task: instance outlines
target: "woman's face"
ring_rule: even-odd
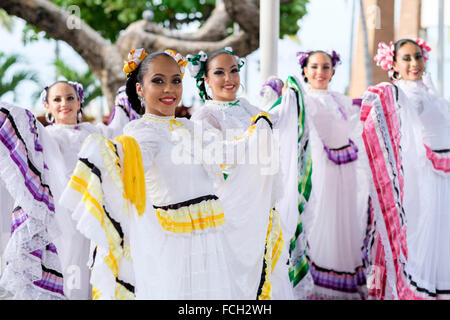
[[[136,87],[138,95],[144,98],[146,106],[146,113],[149,113],[160,116],[174,116],[176,108],[181,100],[183,88],[182,85],[182,78],[179,66],[177,64],[174,59],[168,56],[163,55],[155,57],[152,61],[149,62],[148,69],[143,78],[142,83],[137,83]]]
[[[77,124],[77,115],[80,109],[81,105],[80,101],[73,86],[66,83],[61,82],[57,83],[48,89],[47,96],[47,100],[44,104],[44,106],[48,112],[52,114],[57,124]]]
[[[399,49],[396,54],[396,60],[393,65],[394,71],[398,73],[401,77],[401,79],[406,80],[414,81],[421,80],[425,69],[425,63],[423,55],[421,48],[414,44],[408,42]]]
[[[328,85],[335,71],[332,66],[332,62],[329,56],[323,53],[319,52],[309,56],[308,63],[304,69],[305,76],[312,89],[326,90],[328,89]]]
[[[239,66],[234,56],[224,53],[213,58],[209,63],[209,69],[205,77],[205,81],[211,89],[215,100],[222,101],[235,101],[240,84]]]

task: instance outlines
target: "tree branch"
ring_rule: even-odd
[[[46,32],[49,36],[66,42],[79,53],[82,57],[90,66],[103,66],[103,51],[112,47],[102,36],[76,16],[72,15],[49,1],[41,0],[2,0],[0,5],[8,14],[17,16],[25,20],[30,24]],[[80,28],[70,29],[67,22],[70,22]]]
[[[259,2],[252,0],[223,0],[226,10],[232,21],[234,21],[238,23],[242,29],[246,31],[247,33],[255,35],[257,37],[259,37]],[[255,20],[255,15],[257,17]]]
[[[221,49],[230,45],[238,55],[246,55],[252,52],[258,48],[258,38],[253,37],[243,31],[229,36],[217,41],[211,41],[195,40],[189,41],[152,33],[146,31],[142,26],[146,22],[142,21],[138,21],[130,25],[121,37],[117,40],[117,46],[122,57],[126,57],[129,51],[134,48],[146,48],[149,52],[162,51],[168,48],[171,48],[185,55],[189,53],[196,53],[201,50],[210,53]]]

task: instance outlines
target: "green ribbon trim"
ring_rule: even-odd
[[[289,76],[286,82],[289,87],[295,90],[298,95],[297,105],[298,111],[298,140],[300,149],[302,140],[304,146],[302,150],[298,149],[298,162],[301,163],[301,170],[299,173],[298,188],[299,196],[297,225],[294,236],[290,240],[290,244],[289,249],[290,257],[289,278],[295,288],[309,272],[309,266],[306,257],[306,241],[301,242],[300,236],[303,232],[303,228],[301,216],[310,197],[312,188],[311,175],[312,177],[312,162],[309,144],[304,140],[309,138],[305,136],[305,105],[303,92],[294,77]],[[271,110],[281,103],[281,96],[270,109]]]

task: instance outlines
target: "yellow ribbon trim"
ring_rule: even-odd
[[[102,187],[100,179],[85,163],[79,160],[69,182],[69,186],[74,190],[81,194],[81,198],[87,211],[99,222],[102,229],[104,230],[108,243],[109,254],[103,259],[115,278],[117,278],[119,271],[119,265],[122,258],[132,259],[129,255],[129,245],[125,244],[123,248],[121,247],[122,239],[104,210],[103,204],[104,200]],[[108,163],[113,163],[113,167],[107,167],[111,170],[114,169],[119,172],[118,160],[114,150],[112,142],[106,139],[96,139],[102,152],[103,157],[103,161],[110,159],[113,155],[115,160]],[[115,296],[119,299],[134,299],[134,294],[120,284],[116,282]],[[101,291],[94,286],[92,290],[93,299],[100,299],[102,295]],[[109,147],[110,157],[105,153],[108,149],[105,146]]]
[[[114,141],[120,142],[122,144],[124,156],[122,168],[122,178],[125,194],[123,196],[135,205],[139,216],[143,214],[145,210],[146,200],[145,181],[145,177],[142,157],[139,145],[135,139],[129,136],[122,135],[117,137]]]
[[[271,121],[270,118],[269,114],[266,112],[261,112],[256,115],[252,117],[251,117],[250,121],[253,122],[259,117],[264,116],[262,117],[266,117],[269,121]]]
[[[175,119],[160,119],[156,117],[154,117],[150,114],[144,114],[143,117],[144,118],[155,121],[164,122],[169,122],[170,130],[173,131],[174,129],[174,125],[178,126],[178,128],[182,129],[183,125],[183,124],[174,118]],[[183,131],[183,135],[185,135],[184,129]]]
[[[174,209],[165,210],[161,209],[155,209],[160,224],[164,230],[175,233],[191,233],[196,230],[205,230],[205,229],[217,227],[225,223],[225,217],[223,209],[220,203],[216,200],[208,202],[203,202],[174,210]]]
[[[99,300],[101,296],[101,292],[95,287],[92,287],[92,299],[95,300]]]
[[[284,242],[279,215],[276,209],[270,211],[269,225],[266,238],[266,252],[264,258],[266,263],[265,276],[265,282],[262,288],[261,293],[258,298],[260,300],[268,300],[272,299],[271,275],[276,265],[281,254],[283,248]]]
[[[99,188],[100,182],[94,174],[90,174],[90,169],[81,162],[78,162],[76,169],[69,182],[69,186],[78,192],[82,195],[82,200],[86,208],[100,223],[105,232],[108,241],[110,253],[105,259],[105,261],[113,273],[114,277],[117,277],[118,273],[118,266],[117,262],[123,254],[120,244],[121,240],[110,220],[106,218],[106,215],[101,204],[103,200],[101,193],[102,192]],[[86,179],[91,182],[87,184]]]
[[[121,284],[116,282],[116,286],[115,295],[117,299],[122,300],[135,300],[135,295],[127,289],[122,285]]]

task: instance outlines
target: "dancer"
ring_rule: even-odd
[[[239,72],[244,63],[242,59],[235,55],[231,48],[229,47],[213,53],[208,57],[206,53],[201,50],[196,56],[188,55],[190,73],[196,80],[200,96],[204,102],[203,106],[196,110],[192,116],[192,120],[201,121],[218,129],[229,139],[239,136],[248,125],[251,118],[263,110],[268,110],[282,94],[283,82],[274,77],[263,84],[262,108],[250,104],[247,99],[237,96],[240,85],[240,76]],[[284,247],[281,253],[278,265],[274,266],[271,283],[272,291],[270,295],[273,299],[294,299],[294,293],[289,282],[288,259],[289,242],[284,240]],[[269,211],[276,206],[275,219],[280,219],[284,239],[289,239],[294,232],[296,224],[296,219],[289,228],[286,224],[286,212],[282,198],[284,193],[281,182],[281,172],[282,168],[278,167],[276,177],[260,177],[262,185],[266,179],[275,179],[274,196],[274,202],[265,210]],[[234,177],[226,173],[226,179],[216,186],[219,195],[228,190],[234,190],[232,184],[241,184],[245,180],[247,170],[243,166],[234,171]],[[270,111],[270,115],[276,134],[284,121],[292,116],[287,114],[289,108],[289,104],[284,104]],[[300,297],[308,289],[305,284],[309,280],[305,280],[302,284],[298,286],[296,291]],[[303,275],[296,284],[307,274],[307,265],[303,264]],[[298,214],[296,207],[299,202],[295,201],[296,218]],[[263,276],[263,281],[268,279]],[[282,155],[280,150],[280,160]]]
[[[308,244],[307,251],[311,272],[315,285],[311,299],[366,299],[367,293],[363,262],[363,248],[368,198],[368,177],[365,172],[365,160],[360,137],[361,127],[358,123],[359,117],[359,107],[354,105],[351,99],[342,94],[329,90],[328,86],[341,59],[334,50],[331,54],[323,51],[298,52],[298,55],[304,81],[311,86],[305,93],[306,122],[309,129],[311,180],[311,195],[306,207],[303,220]]]
[[[68,211],[58,203],[62,189],[69,179],[77,160],[77,154],[85,138],[92,132],[112,137],[121,133],[122,127],[131,120],[122,110],[117,111],[109,126],[80,123],[84,95],[82,86],[76,82],[58,81],[43,90],[41,98],[47,113],[46,118],[50,125],[44,128],[28,110],[4,103],[0,103],[1,124],[0,157],[2,165],[0,175],[7,189],[15,201],[12,217],[11,234],[3,257],[7,263],[0,285],[12,293],[15,299],[89,299],[91,295],[89,280],[89,270],[87,266],[89,249],[89,241],[77,231]]]
[[[63,203],[75,209],[73,216],[78,222],[78,229],[97,245],[93,254],[92,280],[95,299],[256,299],[263,263],[266,233],[269,221],[267,212],[261,211],[273,200],[266,196],[272,185],[256,185],[256,181],[248,180],[238,191],[243,197],[223,199],[217,196],[213,187],[213,180],[223,179],[223,159],[230,159],[227,168],[233,168],[249,150],[256,150],[254,144],[270,148],[270,134],[260,143],[256,134],[264,129],[270,131],[270,123],[264,113],[259,113],[245,134],[232,143],[217,141],[217,130],[210,132],[186,118],[175,118],[175,110],[182,96],[182,80],[186,59],[172,50],[148,54],[142,49],[131,50],[124,68],[128,78],[126,91],[131,105],[142,117],[123,128],[125,133],[113,142],[96,135],[89,136],[79,155],[80,159],[63,196]],[[222,146],[237,146],[236,161]],[[261,170],[264,166],[254,165],[250,170]],[[271,239],[275,248],[277,239]],[[248,201],[255,207],[248,208]]]
[[[380,299],[449,299],[450,275],[447,265],[450,258],[448,231],[450,221],[448,213],[450,189],[449,171],[450,103],[441,97],[434,88],[429,75],[425,73],[426,63],[430,49],[423,40],[403,39],[388,45],[381,42],[375,60],[380,67],[387,71],[395,86],[385,83],[369,88],[365,96],[364,106],[365,138],[367,147],[371,152],[371,163],[375,189],[378,194],[378,201],[374,201],[374,219],[377,223],[374,229],[375,244],[371,251],[373,270],[373,278],[376,285],[370,295]],[[381,144],[381,150],[393,159],[392,164],[381,167],[391,172],[391,181],[379,178],[383,171],[375,166],[374,162],[385,163],[381,154],[373,147]],[[375,139],[372,134],[380,129],[384,122],[389,123],[387,133],[392,136],[392,145],[381,138]],[[395,210],[386,211],[386,204],[392,198]],[[388,220],[397,223],[397,229],[385,228]],[[396,189],[378,187],[381,182],[392,184]],[[384,109],[393,109],[383,115]],[[377,115],[379,120],[374,121],[373,115]]]

